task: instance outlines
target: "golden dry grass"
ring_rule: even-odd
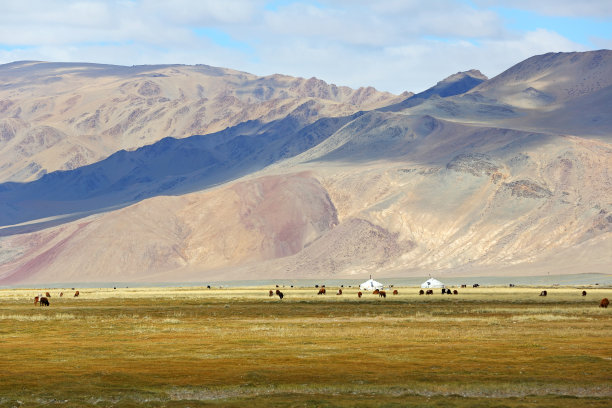
[[[314,289],[280,288],[287,295],[283,301],[267,295],[268,288],[211,289],[201,288],[80,289],[80,298],[73,298],[71,290],[52,291],[51,307],[34,307],[32,299],[40,290],[1,290],[0,300],[0,406],[35,406],[39,405],[140,407],[145,406],[324,406],[558,406],[608,406],[612,397],[612,309],[598,308],[601,297],[612,297],[611,289],[589,289],[586,298],[575,288],[550,289],[548,297],[539,297],[539,288],[462,288],[459,295],[418,296],[416,288],[399,288],[400,295],[381,299],[368,293],[358,300],[355,289],[344,289],[344,295],[317,296]]]

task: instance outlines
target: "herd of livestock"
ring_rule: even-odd
[[[47,291],[44,296],[40,294],[34,298],[34,305],[46,306],[50,305],[49,299],[52,295]],[[278,296],[281,301],[285,295],[278,289],[274,290],[269,290],[269,297]],[[455,289],[451,291],[451,289],[441,288],[441,294],[454,295],[459,295],[458,291]],[[377,295],[382,298],[386,298],[387,294],[385,290],[375,289],[372,293],[373,295]],[[603,298],[599,303],[599,307],[607,308],[610,302],[607,298]],[[418,291],[419,295],[433,295],[434,293],[433,289],[421,290]],[[316,286],[318,289],[317,295],[326,295],[327,292],[324,284],[320,289],[317,284]],[[547,296],[548,292],[544,290],[540,292],[539,296]],[[335,295],[342,295],[343,293],[342,288],[339,288]],[[363,295],[363,291],[358,291],[357,295],[360,299]],[[398,290],[394,289],[391,295],[397,295],[399,294]],[[80,293],[77,289],[74,294],[74,297],[79,297]],[[581,294],[582,296],[586,296],[587,292],[583,290]],[[63,297],[63,292],[60,292],[59,297]],[[474,287],[478,287],[480,285],[474,285]],[[209,290],[211,286],[207,286]]]
[[[46,292],[44,297],[42,294],[40,294],[34,298],[34,305],[46,306],[50,306],[49,299],[51,296],[50,292]],[[78,297],[80,293],[78,290],[74,293],[74,297]],[[60,292],[59,297],[63,297],[63,292]]]
[[[268,291],[269,297],[276,295],[282,300],[285,295],[278,289]],[[455,289],[453,290],[445,288],[441,288],[441,294],[453,295],[457,295],[460,293]],[[386,299],[387,294],[385,290],[376,289],[371,293],[378,296]],[[434,293],[433,289],[422,290],[419,290],[419,295],[433,295]],[[607,308],[610,302],[607,298],[603,298],[600,302],[599,307]],[[320,289],[317,284],[318,291],[317,295],[326,295],[327,291],[324,284]],[[541,291],[539,296],[547,296],[548,292],[545,290]],[[343,293],[342,288],[339,288],[335,295],[342,295]],[[358,291],[357,295],[360,299],[363,295],[363,291]],[[397,295],[399,294],[398,290],[393,290],[392,294]],[[583,290],[581,293],[582,296],[586,296],[587,292]],[[479,287],[479,285],[475,283],[474,288]],[[462,289],[467,285],[461,285]]]

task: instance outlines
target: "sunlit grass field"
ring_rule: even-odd
[[[612,298],[612,288],[586,288],[588,296],[581,296],[582,288],[548,288],[548,297],[538,296],[542,288],[458,288],[459,295],[442,295],[437,288],[433,296],[418,296],[418,288],[398,287],[400,294],[383,299],[366,292],[359,300],[356,288],[344,288],[341,296],[335,295],[337,288],[328,287],[327,295],[317,295],[317,289],[280,287],[286,298],[268,297],[268,290],[275,287],[211,289],[195,288],[80,289],[78,299],[70,289],[51,289],[50,307],[33,306],[33,297],[48,290],[0,290],[0,407],[60,406],[65,407],[196,407],[205,406],[266,407],[370,406],[511,407],[609,407],[612,403],[612,310],[597,307],[603,297]]]

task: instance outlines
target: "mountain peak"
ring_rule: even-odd
[[[400,96],[405,98],[401,102],[382,108],[381,111],[397,111],[416,106],[433,97],[440,97],[444,98],[465,93],[489,79],[479,71],[474,69],[467,71],[455,73],[440,81],[434,86],[418,94],[408,93],[404,93]]]
[[[478,80],[485,81],[489,78],[476,69],[472,69],[467,71],[458,72],[449,76],[443,80],[437,83],[439,84],[437,85],[449,83],[452,83],[463,80],[466,78],[473,78]]]
[[[516,98],[521,98],[525,90],[534,89],[548,97],[551,101],[562,102],[594,93],[612,85],[612,50],[600,50],[598,51],[559,53],[548,53],[531,57],[515,65],[473,90],[487,96],[510,104],[514,103]]]
[[[442,97],[446,97],[465,93],[488,79],[488,78],[479,71],[480,70],[473,69],[463,72],[458,72],[450,76],[439,82],[433,87],[417,95],[424,97],[429,97],[435,95]]]

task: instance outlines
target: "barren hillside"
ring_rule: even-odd
[[[398,97],[370,88],[353,89],[329,84],[315,78],[305,79],[279,75],[259,77],[247,73],[204,65],[188,66],[178,65],[136,66],[130,67],[94,64],[27,62],[0,65],[0,181],[30,181],[55,170],[71,170],[100,160],[121,149],[129,150],[154,143],[165,137],[184,138],[192,135],[213,133],[252,120],[267,122],[283,118],[306,102],[311,101],[311,108],[303,121],[310,123],[318,118],[349,115],[355,112],[385,105]]]
[[[355,113],[356,101],[320,99],[296,102],[285,114],[262,113],[255,122],[242,122],[206,136],[166,139],[134,151],[121,152],[101,161],[75,170],[51,174],[23,185],[0,184],[4,227],[0,229],[0,284],[94,281],[195,281],[237,279],[379,276],[468,275],[591,273],[609,273],[612,259],[612,154],[610,119],[601,115],[612,105],[610,94],[611,52],[548,54],[528,59],[489,81],[473,70],[450,77],[422,94],[396,99],[379,93],[366,103],[377,109]]]

